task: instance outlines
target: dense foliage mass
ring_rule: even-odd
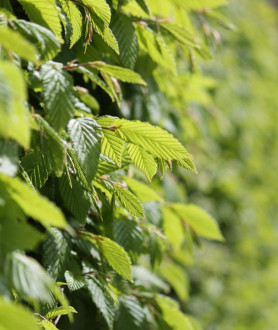
[[[264,172],[265,167],[278,159],[273,154],[277,141],[275,104],[277,79],[273,70],[277,63],[273,45],[276,16],[264,2],[241,1],[241,7],[231,4],[227,12],[223,11],[224,0],[163,0],[163,4],[157,0],[0,0],[0,329],[138,329],[200,329],[202,324],[211,328],[244,329],[250,325],[255,329],[272,329],[277,322],[276,305],[270,305],[267,314],[260,313],[260,302],[266,297],[266,303],[277,298],[271,288],[278,265],[274,261],[275,234],[271,221],[278,209],[271,188],[277,176],[273,171]],[[192,268],[193,250],[204,245],[205,259],[197,256],[197,267]],[[226,244],[206,241],[224,241],[213,215],[221,222]],[[263,21],[264,33],[257,24],[257,19]],[[222,35],[222,48],[217,50]]]

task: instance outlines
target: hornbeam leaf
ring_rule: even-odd
[[[179,217],[193,228],[196,233],[204,237],[217,240],[222,241],[224,240],[217,223],[208,213],[195,205],[191,204],[186,205],[182,204],[174,203],[171,204],[171,208]]]
[[[39,330],[40,328],[31,312],[26,308],[21,305],[12,303],[12,302],[5,301],[0,297],[0,329],[7,330],[21,329],[22,330]]]
[[[175,301],[165,296],[160,295],[155,298],[156,301],[159,306],[162,312],[162,316],[161,316],[166,323],[172,328],[170,329],[181,330],[194,330],[194,328],[190,321],[190,319],[184,314],[180,311]]]
[[[74,274],[74,273],[70,271],[66,271],[65,274],[65,278],[68,285],[69,290],[71,291],[75,291],[80,289],[86,285],[85,277],[81,275]]]
[[[42,79],[43,89],[43,99],[45,107],[49,115],[49,118],[54,127],[58,130],[63,129],[74,114],[74,110],[75,102],[72,76],[63,70],[59,66],[62,64],[58,63],[51,62],[44,64],[41,68]]]
[[[0,27],[0,43],[6,50],[11,51],[16,53],[22,58],[37,64],[39,63],[38,59],[37,50],[35,46],[24,38],[21,34],[5,27]]]
[[[124,119],[120,119],[112,117],[101,117],[96,121],[102,126],[112,127],[117,135],[117,136],[128,142],[141,147],[145,150],[149,152],[155,157],[162,158],[166,160],[173,159],[177,160],[192,159],[192,157],[180,143],[179,141],[174,138],[171,134],[157,126],[153,126],[148,123],[137,121],[129,121]]]
[[[59,307],[58,307],[49,311],[46,315],[46,318],[50,320],[51,320],[60,315],[66,315],[72,313],[77,313],[77,311],[71,306],[61,306]]]
[[[129,69],[124,68],[117,66],[112,65],[99,61],[94,61],[96,62],[92,62],[92,66],[98,70],[107,74],[115,78],[124,82],[133,83],[144,85],[146,85],[146,83],[139,74]]]
[[[105,0],[82,0],[82,1],[86,6],[88,8],[92,10],[103,22],[105,26],[108,26],[110,22],[111,17],[111,13],[109,5],[107,4]]]
[[[123,14],[119,13],[112,19],[111,28],[118,42],[119,49],[120,53],[119,56],[122,66],[132,69],[134,68],[137,59],[138,51],[138,45],[136,33],[131,18]]]
[[[106,156],[113,160],[120,168],[122,164],[122,158],[125,142],[116,135],[115,132],[109,130],[103,129],[102,132],[101,153]]]
[[[30,19],[30,20],[47,28],[53,31],[56,36],[57,36],[61,43],[64,43],[61,35],[62,29],[60,22],[59,16],[59,12],[56,6],[55,0],[18,0],[23,7]]]
[[[42,320],[39,324],[43,326],[44,330],[58,330],[58,328],[51,322],[47,320]]]
[[[153,156],[141,147],[131,143],[130,142],[127,146],[127,150],[129,155],[130,156],[133,163],[141,170],[146,174],[149,180],[150,181],[151,181],[153,176],[156,174],[157,170],[157,164]]]
[[[62,175],[64,167],[65,155],[65,148],[63,142],[58,134],[48,123],[48,122],[41,117],[37,117],[37,121],[40,125],[42,138],[41,139],[42,152],[45,157],[51,166],[55,173],[58,177]],[[46,167],[48,166],[46,163]]]
[[[16,174],[18,165],[18,146],[16,142],[5,140],[0,140],[0,173],[5,174],[10,176],[14,176]]]
[[[91,118],[87,117],[82,117],[84,118],[71,119],[68,125],[68,129],[70,137],[73,143],[73,148],[81,163],[81,164],[85,171],[89,181],[93,179],[96,173],[101,149],[101,136],[96,130],[98,126],[95,120]]]
[[[127,183],[129,189],[143,202],[158,201],[162,201],[161,197],[153,190],[146,185],[130,177],[125,176],[124,178],[123,176],[124,181]]]
[[[21,207],[25,214],[35,219],[39,222],[46,227],[53,226],[57,227],[66,228],[67,224],[63,214],[57,206],[42,196],[27,185],[17,178],[11,178],[6,176],[0,175],[0,182],[6,186],[7,191],[12,199]]]
[[[33,23],[23,20],[14,20],[13,23],[19,32],[25,36],[30,42],[34,44],[39,51],[40,55],[40,61],[45,62],[54,58],[60,50],[60,45],[59,41],[55,35],[49,30],[38,24]]]
[[[25,85],[23,75],[19,69],[11,63],[2,61],[0,61],[0,136],[7,138],[13,139],[26,148],[29,147],[30,139],[30,121],[29,112],[25,104],[27,98]]]
[[[137,197],[128,190],[124,188],[121,188],[117,186],[114,186],[116,196],[119,201],[128,212],[137,217],[145,218],[145,215],[143,207],[141,203]]]
[[[101,250],[102,251],[104,256],[107,260],[109,264],[117,273],[126,278],[130,281],[132,281],[131,268],[131,263],[128,255],[126,251],[120,245],[106,237],[102,236],[97,236],[96,241],[98,246]]]
[[[79,10],[75,4],[71,1],[61,1],[62,7],[66,14],[71,24],[72,28],[72,33],[70,37],[70,48],[72,48],[75,43],[79,40],[82,34],[82,24],[83,24],[82,20],[82,16]]]
[[[227,0],[186,0],[188,1],[180,0],[172,0],[176,5],[187,10],[194,10],[196,11],[209,8],[216,8],[223,5],[227,4]]]

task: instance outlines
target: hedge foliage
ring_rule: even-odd
[[[223,150],[239,150],[227,143],[236,136],[226,136],[228,124],[215,107],[213,97],[223,108],[227,101],[226,88],[217,86],[214,65],[209,64],[219,43],[219,29],[236,30],[223,11],[226,0],[168,0],[163,2],[156,0],[0,0],[0,296],[0,328],[9,330],[20,329],[144,329],[201,329],[200,323],[190,313],[207,322],[204,309],[186,305],[190,292],[198,299],[198,293],[191,287],[187,269],[192,262],[193,252],[200,245],[213,246],[223,258],[223,236],[213,215],[220,219],[230,246],[231,224],[225,225],[225,211],[217,194],[223,193],[230,204],[234,196],[205,182],[213,182],[210,167],[231,164],[228,156],[221,156]],[[232,67],[227,76],[231,84],[235,81]],[[222,214],[212,204],[209,196],[221,206]],[[247,32],[242,26],[242,35],[251,42]],[[231,63],[223,63],[222,75]],[[247,176],[239,185],[252,182]],[[216,241],[211,245],[206,245],[205,239]],[[240,64],[235,61],[234,66],[239,70]],[[198,277],[193,276],[192,281],[198,283]],[[200,173],[197,177],[196,163]]]

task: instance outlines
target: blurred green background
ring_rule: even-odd
[[[188,200],[202,206],[211,212],[220,223],[226,240],[226,244],[214,244],[210,242],[202,242],[202,247],[195,251],[195,264],[188,267],[191,283],[191,298],[185,306],[201,322],[205,329],[278,329],[278,205],[277,201],[278,175],[278,71],[277,42],[278,38],[277,11],[265,1],[235,1],[230,1],[223,14],[237,27],[232,31],[220,30],[221,40],[215,52],[213,61],[206,67],[207,75],[215,81],[206,90],[203,102],[189,102],[187,111],[196,124],[196,135],[200,137],[202,148],[193,143],[190,149],[194,154],[199,173],[196,179],[186,175]]]

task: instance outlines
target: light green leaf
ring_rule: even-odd
[[[194,328],[191,323],[189,318],[179,310],[179,309],[176,302],[169,298],[165,296],[157,296],[155,299],[160,308],[162,312],[162,317],[165,322],[172,328],[170,329],[179,330],[194,330]]]
[[[7,191],[12,199],[21,207],[25,214],[35,219],[39,222],[46,227],[53,226],[64,228],[66,228],[67,224],[63,214],[57,206],[35,191],[34,191],[27,185],[17,178],[11,178],[1,175],[0,176],[0,182],[5,184]]]
[[[124,249],[119,245],[115,242],[106,237],[101,236],[97,236],[97,240],[96,240],[104,255],[110,265],[117,273],[126,278],[130,281],[132,281],[131,270],[131,263],[128,255]]]
[[[57,130],[60,130],[64,128],[74,113],[74,109],[75,101],[74,96],[73,81],[72,76],[63,70],[60,63],[49,62],[45,64],[41,67],[41,71],[43,88],[43,98],[45,107],[49,115],[50,121]]]
[[[171,134],[157,126],[153,126],[148,123],[137,121],[130,121],[123,119],[119,119],[111,117],[101,117],[96,121],[102,126],[113,126],[118,137],[119,137],[126,141],[134,144],[141,147],[145,150],[151,153],[154,157],[162,158],[166,160],[173,159],[179,160],[180,159],[192,159],[192,157],[180,143],[179,141],[174,138]]]
[[[144,85],[146,85],[146,83],[139,74],[129,69],[104,63],[100,61],[96,61],[91,63],[92,66],[101,72],[107,73],[109,75],[115,78],[124,82],[133,83]]]
[[[95,120],[91,118],[87,117],[82,117],[84,118],[73,119],[69,121],[68,128],[69,134],[71,139],[73,143],[73,148],[80,161],[81,164],[84,169],[89,181],[93,179],[96,173],[101,149],[101,136],[96,130],[98,126]]]
[[[169,263],[163,262],[159,269],[159,270],[162,275],[167,282],[171,285],[181,301],[186,301],[189,297],[189,283],[186,272],[178,265],[173,263]]]
[[[83,21],[82,16],[77,6],[71,1],[63,1],[65,0],[61,1],[62,7],[66,14],[71,24],[72,28],[72,33],[70,39],[70,48],[72,48],[75,43],[79,40],[82,34],[82,29]]]
[[[82,1],[86,6],[86,7],[91,9],[103,22],[105,26],[108,26],[110,22],[111,17],[111,13],[109,5],[107,4],[105,0],[82,0]]]
[[[127,146],[127,150],[130,157],[133,163],[142,171],[146,174],[147,178],[151,181],[153,176],[156,174],[157,170],[157,164],[153,156],[141,147],[131,143],[130,142]]]
[[[217,223],[208,213],[197,206],[192,204],[187,205],[175,203],[171,205],[172,210],[184,221],[191,226],[196,233],[207,238],[222,241],[224,240]]]
[[[66,315],[72,313],[77,313],[77,311],[71,306],[62,306],[58,307],[49,311],[46,315],[46,318],[50,320],[51,320],[58,316],[59,315]]]
[[[135,25],[139,46],[141,49],[145,50],[152,59],[152,60],[171,72],[175,74],[176,72],[176,66],[174,58],[169,49],[162,38],[162,36],[155,33],[150,29],[139,24]]]
[[[151,15],[151,11],[147,2],[147,0],[135,0],[138,5],[149,15]]]
[[[142,205],[139,199],[127,189],[116,186],[114,186],[115,192],[117,199],[123,206],[126,210],[136,217],[146,218],[145,217],[144,210]]]
[[[122,156],[124,148],[125,142],[116,135],[115,132],[105,129],[103,129],[102,132],[101,153],[106,156],[113,160],[120,168],[122,164]]]
[[[10,252],[17,249],[26,250],[31,250],[35,248],[38,244],[40,242],[44,239],[44,235],[30,225],[26,223],[20,222],[11,219],[3,218],[1,219],[0,234],[0,250],[6,252]]]
[[[17,304],[17,305],[10,302],[5,301],[0,298],[0,330],[13,330],[17,329],[24,330],[38,330],[40,329],[38,325],[31,312],[26,308]]]
[[[165,206],[162,208],[163,220],[163,225],[164,233],[166,237],[168,242],[172,245],[175,251],[181,250],[180,249],[182,244],[185,238],[185,229],[183,228],[181,219],[169,208]]]
[[[30,19],[33,22],[50,29],[57,36],[61,43],[64,43],[61,35],[62,29],[60,22],[59,16],[59,12],[56,6],[55,0],[18,0],[23,7]]]
[[[124,180],[127,184],[129,189],[138,197],[140,201],[144,202],[157,201],[162,201],[162,199],[155,191],[150,188],[149,188],[147,184],[144,184],[130,177],[124,176],[126,177],[123,177]]]
[[[29,148],[30,136],[30,115],[25,103],[27,99],[26,89],[22,72],[15,66],[12,63],[0,61],[0,136],[13,139],[26,148]]]
[[[45,330],[56,330],[54,329],[58,330],[58,328],[51,322],[46,320],[42,320],[40,323],[40,325],[42,325]]]
[[[37,64],[39,63],[38,59],[37,50],[35,46],[25,39],[24,38],[21,34],[5,27],[0,27],[0,43],[7,51],[11,51],[16,53],[22,58]]]
[[[41,62],[45,62],[54,58],[60,50],[60,45],[59,41],[53,33],[49,30],[38,24],[33,23],[23,20],[16,20],[12,22],[16,27],[19,32],[27,38],[30,42],[34,44],[39,51]]]

